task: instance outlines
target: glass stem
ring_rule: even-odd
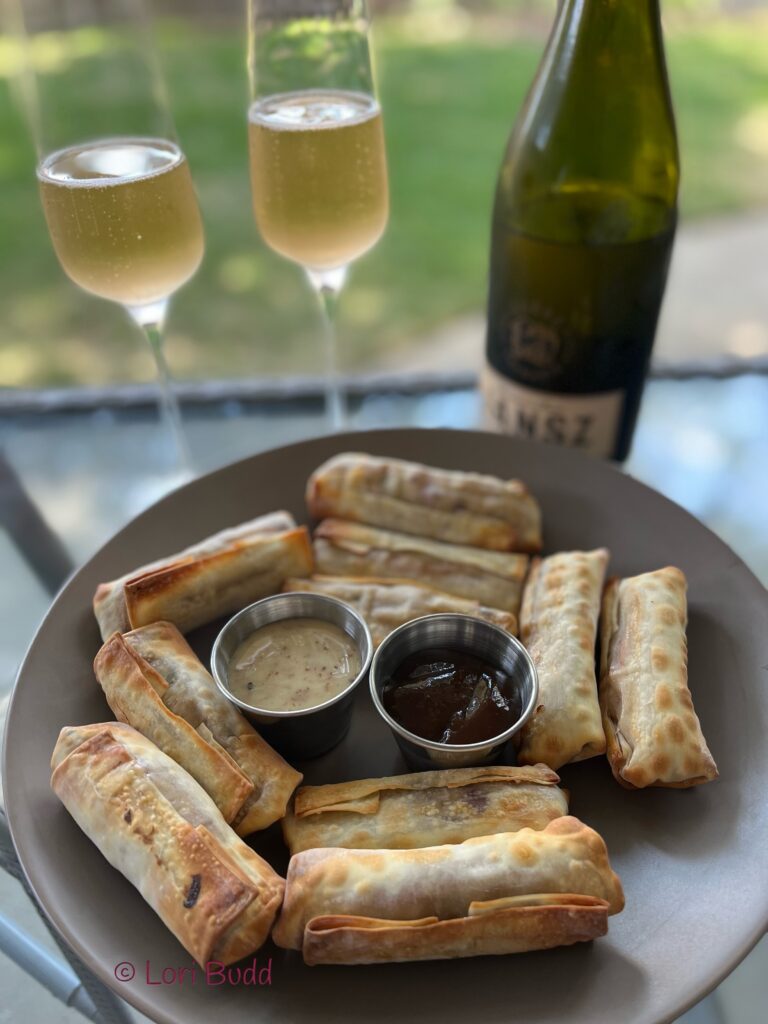
[[[176,453],[178,468],[185,477],[193,476],[191,456],[183,426],[180,409],[173,382],[164,352],[163,325],[168,302],[163,302],[144,307],[132,307],[128,309],[132,318],[142,330],[148,341],[156,364],[161,417],[165,422]]]
[[[340,432],[345,425],[346,417],[345,399],[341,387],[337,364],[337,339],[336,318],[338,298],[346,278],[347,267],[326,271],[307,270],[308,277],[318,298],[322,316],[326,380],[326,408],[330,432]]]

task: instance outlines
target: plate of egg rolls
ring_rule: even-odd
[[[133,520],[76,573],[55,600],[27,654],[9,708],[4,749],[5,801],[17,851],[40,904],[66,940],[101,979],[153,1020],[165,1022],[463,1020],[657,1024],[673,1020],[717,985],[763,934],[768,923],[768,808],[763,793],[768,761],[768,595],[735,554],[691,515],[614,467],[575,452],[477,432],[396,430],[337,435],[262,453],[192,481]],[[355,687],[351,726],[341,742],[318,758],[281,753],[211,675],[211,643],[231,616],[276,594],[320,594],[350,607],[366,622],[375,649],[412,620],[445,614],[481,620],[521,641],[535,669],[539,689],[533,711],[494,762],[416,772],[408,765],[364,683]]]

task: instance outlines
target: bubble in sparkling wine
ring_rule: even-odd
[[[272,248],[312,270],[325,270],[343,267],[370,248],[382,234],[388,215],[388,194],[384,142],[380,108],[374,97],[356,92],[310,90],[272,96],[255,102],[249,112],[249,128],[252,184],[255,215],[263,237]]]
[[[166,298],[192,275],[202,259],[203,245],[202,225],[187,162],[177,144],[162,139],[116,138],[87,143],[51,154],[40,163],[38,173],[42,202],[53,244],[63,268],[76,283],[90,292],[129,306],[142,306]]]

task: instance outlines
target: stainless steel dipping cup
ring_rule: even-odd
[[[389,634],[376,651],[370,670],[370,691],[376,709],[390,728],[409,766],[416,770],[476,766],[492,763],[499,758],[505,745],[523,726],[535,709],[538,696],[538,681],[536,671],[529,654],[517,639],[500,627],[470,616],[446,613],[426,616],[404,624]],[[432,648],[446,648],[466,652],[481,658],[509,675],[512,686],[518,690],[521,702],[521,716],[501,734],[473,744],[448,744],[425,739],[407,730],[385,710],[382,700],[383,686],[408,655]]]
[[[354,691],[367,675],[373,651],[372,639],[366,623],[356,610],[335,598],[315,593],[292,592],[267,597],[245,608],[228,621],[219,634],[214,644],[211,657],[212,674],[219,688],[227,698],[239,708],[273,747],[290,759],[304,759],[319,756],[338,744],[349,730]],[[235,651],[246,638],[265,625],[281,620],[294,618],[316,618],[332,623],[339,627],[354,641],[360,654],[361,670],[341,693],[319,705],[305,709],[282,711],[265,710],[248,704],[232,694],[228,687],[228,669]]]

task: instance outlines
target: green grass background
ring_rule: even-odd
[[[365,369],[387,352],[396,365],[419,336],[451,318],[483,308],[491,199],[503,146],[543,48],[542,40],[495,30],[426,40],[416,24],[381,19],[375,38],[379,84],[384,112],[391,180],[391,222],[382,243],[354,268],[341,308],[341,359],[345,371]],[[157,27],[178,133],[192,166],[206,226],[207,252],[201,271],[176,297],[169,324],[169,358],[179,377],[219,377],[320,371],[316,308],[299,270],[264,249],[251,217],[244,115],[247,97],[243,33],[235,28],[163,22]],[[63,275],[52,253],[36,193],[33,150],[8,90],[11,61],[6,40],[0,39],[0,295],[0,384],[15,386],[85,384],[152,379],[152,368],[146,347],[117,308],[79,292]],[[768,204],[768,21],[761,15],[675,28],[668,33],[667,50],[683,158],[682,213],[687,220]],[[55,60],[46,84],[58,87]]]

